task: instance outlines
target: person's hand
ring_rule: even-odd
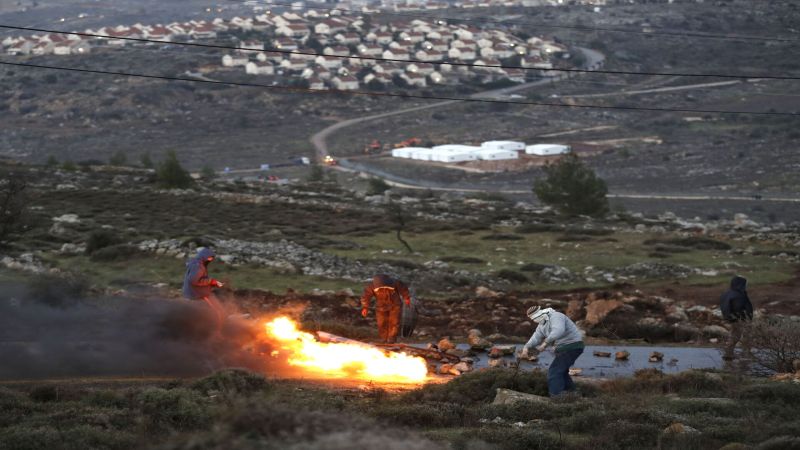
[[[222,287],[223,285],[224,284],[215,279],[211,279],[210,281],[210,285],[214,287]]]
[[[408,298],[405,302],[406,306],[411,306],[411,300],[409,299]]]
[[[527,359],[529,358],[529,354],[528,349],[526,346],[521,352],[519,356],[522,359]]]
[[[362,308],[361,313],[362,317],[366,318],[368,315],[368,309],[366,308]]]
[[[547,346],[547,342],[543,342],[543,343],[536,347],[536,349],[540,352],[546,351],[545,350]]]

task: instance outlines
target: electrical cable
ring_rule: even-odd
[[[409,94],[340,90],[335,89],[323,90],[288,86],[213,80],[207,79],[186,78],[166,76],[90,69],[85,69],[25,63],[16,63],[4,61],[0,61],[0,65],[67,71],[83,73],[153,79],[222,85],[261,88],[294,92],[329,94],[338,94],[398,98],[407,98],[461,102],[557,107],[584,109],[596,109],[634,111],[667,112],[736,115],[754,115],[799,117],[800,113],[795,112],[718,110],[621,106],[589,105],[550,103],[527,101],[509,101],[479,98],[432,96]]]
[[[310,52],[305,52],[275,49],[256,49],[190,42],[168,42],[144,38],[118,37],[92,33],[72,32],[0,24],[0,28],[59,34],[65,34],[105,39],[111,39],[138,42],[156,43],[163,45],[179,45],[206,48],[247,51],[268,53],[266,52],[312,56],[322,56],[338,58],[390,62],[405,64],[413,63],[418,64],[437,64],[438,62],[415,60],[358,56],[328,55]],[[563,68],[541,69],[509,65],[500,65],[488,64],[477,66],[467,63],[446,62],[453,66],[531,70],[570,73],[592,73],[616,75],[657,76],[692,77],[740,79],[799,80],[800,76],[760,74],[745,75],[710,73],[686,73],[650,72],[594,69],[571,69]]]

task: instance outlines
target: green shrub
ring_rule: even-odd
[[[441,261],[449,263],[472,264],[484,264],[486,261],[476,257],[466,256],[445,256],[438,259],[442,260]]]
[[[756,448],[756,450],[800,450],[800,437],[796,436],[776,436],[778,437],[773,437],[759,444]]]
[[[92,406],[107,408],[112,408],[119,409],[127,407],[130,405],[128,398],[124,393],[113,390],[92,390],[82,399],[83,403]]]
[[[242,369],[225,369],[196,381],[191,385],[191,389],[201,392],[207,395],[214,392],[229,396],[241,395],[267,391],[271,386],[264,376]]]
[[[606,236],[614,234],[616,232],[612,229],[598,228],[573,228],[571,227],[564,230],[564,234],[573,234],[589,236]]]
[[[381,195],[392,187],[384,180],[380,178],[370,178],[368,181],[367,191],[367,195]]]
[[[797,405],[800,401],[800,385],[792,383],[778,382],[769,382],[750,385],[743,388],[740,393],[740,398],[748,400],[755,400],[759,402],[774,403],[783,403]]]
[[[493,444],[490,448],[495,448],[505,450],[528,450],[532,449],[541,450],[547,450],[564,449],[564,444],[557,434],[536,429],[524,428],[510,428],[506,426],[487,426],[477,429],[471,429],[464,434],[469,438],[468,442],[475,443],[477,448],[485,448],[479,444],[482,442]],[[466,448],[474,448],[470,446]]]
[[[681,252],[676,248],[703,250],[729,250],[733,247],[728,243],[704,237],[687,237],[685,238],[659,239],[649,239],[644,241],[644,245],[656,246],[656,251],[660,248],[665,249],[660,251]]]
[[[185,430],[196,429],[208,425],[211,418],[210,404],[197,391],[183,388],[168,389],[154,388],[149,388],[139,393],[136,400],[140,410],[145,419],[145,425],[148,430],[159,432],[165,432],[171,430]]]
[[[520,236],[512,234],[495,233],[481,237],[482,240],[505,241],[512,241],[523,240],[524,238]]]
[[[27,297],[36,302],[56,307],[63,307],[72,304],[85,297],[90,287],[86,279],[78,276],[70,275],[59,276],[47,274],[35,277],[30,280],[27,286]]]
[[[102,248],[92,253],[91,260],[101,262],[124,261],[142,255],[141,251],[137,247],[126,244],[122,244],[120,245],[114,245]]]
[[[634,423],[623,420],[615,420],[615,421],[604,423],[601,429],[591,435],[589,446],[593,449],[636,449],[655,448],[661,428],[653,424],[648,424]]]
[[[574,234],[573,234],[569,234],[561,236],[556,238],[556,242],[585,242],[593,240],[591,236]]]
[[[101,249],[115,245],[120,244],[123,240],[113,232],[107,230],[93,231],[87,239],[85,252],[87,255],[91,255],[95,252]]]
[[[517,233],[528,234],[534,233],[551,232],[555,232],[563,230],[563,227],[559,225],[546,223],[530,223],[518,226],[514,231]]]
[[[378,419],[383,420],[394,425],[402,425],[421,428],[456,427],[464,425],[464,417],[467,411],[464,405],[447,402],[434,402],[412,403],[401,401],[381,404],[372,410],[370,414]]]
[[[427,385],[417,390],[409,392],[403,396],[408,402],[424,401],[449,402],[463,404],[472,404],[490,401],[495,397],[497,388],[505,388],[538,395],[547,396],[548,392],[545,374],[538,371],[530,372],[518,371],[510,369],[496,368],[476,371],[462,375],[447,383]]]
[[[497,272],[498,277],[514,283],[525,283],[529,282],[528,278],[523,274],[519,272],[513,270],[507,269],[503,269]]]

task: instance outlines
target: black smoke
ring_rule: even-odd
[[[192,376],[205,374],[226,367],[241,367],[270,373],[267,344],[259,343],[260,322],[239,318],[230,318],[218,333],[213,313],[201,302],[134,295],[76,298],[69,291],[62,296],[52,292],[42,296],[41,290],[14,285],[0,285],[0,380],[104,376]]]

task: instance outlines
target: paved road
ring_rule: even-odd
[[[310,139],[316,153],[317,160],[321,162],[328,153],[327,138],[334,133],[348,127],[368,121],[435,108],[439,108],[461,102],[458,100],[448,100],[404,109],[360,117],[339,122],[316,133]],[[479,99],[496,99],[505,97],[513,93],[539,86],[547,85],[558,80],[567,79],[566,75],[494,90],[487,91],[471,95],[470,98]],[[585,67],[591,70],[600,68],[604,62],[605,56],[601,53],[590,49],[580,48],[586,59]]]

